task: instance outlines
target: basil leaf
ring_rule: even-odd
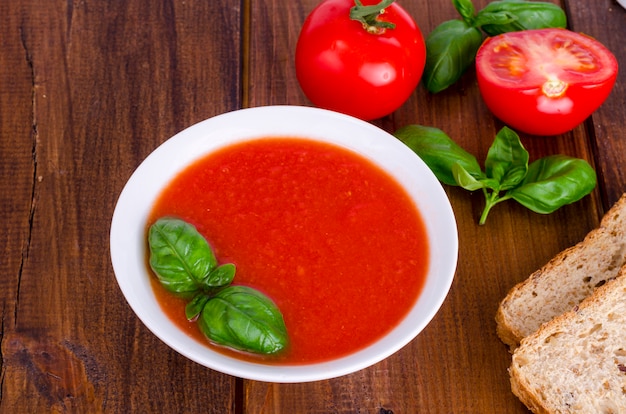
[[[442,183],[450,185],[457,185],[453,172],[453,168],[456,163],[468,173],[468,174],[477,179],[485,178],[480,166],[475,157],[466,151],[442,131],[436,128],[417,125],[409,125],[400,129],[394,133],[395,136],[417,154],[427,165]]]
[[[457,185],[461,187],[470,191],[474,191],[480,189],[485,188],[485,183],[473,177],[461,164],[457,162],[452,167],[452,171],[451,171]]]
[[[496,180],[486,177],[477,179],[473,176],[458,163],[455,163],[452,168],[452,173],[454,177],[457,184],[458,185],[463,188],[470,191],[474,191],[480,189],[499,191],[500,183]]]
[[[185,307],[185,312],[187,320],[192,321],[199,315],[207,302],[211,298],[206,294],[202,292],[196,295]]]
[[[162,285],[171,292],[186,294],[192,294],[199,290],[199,284],[217,264],[216,258],[206,240],[197,230],[194,226],[179,219],[167,218],[161,218],[150,227],[148,237],[150,253],[149,263]]]
[[[288,339],[285,325],[282,315],[274,303],[267,297],[258,291],[247,286],[229,286],[221,291],[207,302],[198,319],[199,326],[204,335],[215,343],[244,351],[269,354],[275,353],[287,347]]]
[[[476,17],[474,23],[476,27],[489,26],[502,26],[513,23],[517,20],[516,16],[510,13],[506,12],[496,12],[490,13],[480,12]]]
[[[529,154],[523,146],[517,133],[507,127],[503,127],[496,136],[488,152],[485,162],[485,167],[487,176],[496,180],[500,183],[499,190],[507,190],[519,184],[526,175],[528,168]]]
[[[508,195],[526,207],[538,213],[547,214],[552,212],[565,205],[579,200],[592,191],[596,185],[596,174],[592,167],[584,160],[561,155],[554,155],[542,158],[532,163],[529,167],[527,175],[519,187],[509,190]]]
[[[475,16],[475,8],[471,0],[452,0],[453,4],[455,8],[462,17],[464,21],[471,25]]]
[[[231,263],[228,263],[215,267],[209,274],[202,282],[203,286],[208,289],[221,287],[226,286],[230,284],[234,278],[236,271],[235,265]]]
[[[478,13],[475,24],[480,26],[488,35],[493,36],[507,32],[546,28],[565,28],[567,25],[567,18],[563,9],[557,5],[549,2],[538,2],[519,0],[504,0],[500,1],[494,1],[490,3]],[[503,13],[509,16],[511,20],[507,22],[488,21],[494,18],[489,15],[502,15]]]
[[[424,84],[429,92],[436,93],[442,91],[457,82],[466,70],[473,64],[477,52],[483,40],[481,31],[464,21],[458,20],[450,20],[439,25],[428,35],[425,42],[427,54],[423,77]]]

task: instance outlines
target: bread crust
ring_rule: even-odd
[[[514,286],[500,304],[495,317],[497,335],[509,348],[511,352],[517,347],[522,339],[537,330],[544,323],[577,305],[598,287],[615,277],[620,268],[626,263],[626,192],[603,217],[598,228],[590,231],[581,242],[560,252],[545,265],[533,273],[525,280]]]
[[[607,414],[626,413],[626,325],[626,266],[623,266],[616,278],[598,289],[572,310],[556,317],[540,327],[538,331],[523,339],[514,353],[509,371],[512,391],[533,413],[582,413],[601,412]],[[551,340],[562,335],[563,339]],[[604,380],[602,387],[597,385]]]

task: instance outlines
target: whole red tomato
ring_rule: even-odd
[[[351,7],[355,6],[355,0],[324,0],[310,14],[304,23],[297,43],[295,59],[297,77],[303,91],[313,104],[320,107],[337,111],[368,120],[379,118],[392,113],[406,101],[419,83],[425,64],[425,46],[422,33],[408,13],[392,1],[383,0],[384,12],[378,15],[377,20],[394,24],[395,28],[367,28],[365,24],[350,18]],[[364,6],[376,5],[376,0],[361,0]]]
[[[569,131],[584,121],[606,100],[616,80],[618,65],[614,55],[598,41],[590,37],[564,29],[537,29],[503,34],[487,39],[476,54],[476,66],[479,89],[486,104],[494,115],[514,129],[535,135],[556,135]]]

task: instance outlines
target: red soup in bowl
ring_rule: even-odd
[[[185,313],[186,301],[163,289],[154,276],[153,287],[162,309],[183,331],[209,346],[238,358],[275,364],[301,364],[321,362],[348,355],[378,340],[390,331],[405,317],[419,296],[428,266],[428,245],[424,224],[418,209],[405,190],[385,171],[360,155],[332,144],[298,138],[267,137],[229,145],[198,160],[178,174],[160,194],[150,214],[148,225],[165,216],[180,218],[195,226],[211,245],[219,262],[235,263],[237,270],[233,284],[253,287],[271,298],[282,312],[289,337],[289,347],[275,355],[247,354],[212,345],[201,333],[196,322],[186,320]]]
[[[165,344],[191,360],[222,373],[253,380],[288,383],[322,380],[352,373],[387,358],[413,340],[430,322],[444,302],[454,277],[458,251],[458,236],[454,214],[444,189],[425,163],[403,143],[374,125],[343,114],[315,108],[288,106],[269,106],[239,110],[215,116],[183,130],[160,145],[136,169],[121,192],[111,221],[110,240],[111,261],[120,290],[138,318]],[[237,269],[231,286],[217,292],[246,292],[254,297],[268,297],[283,314],[278,325],[281,349],[270,356],[248,354],[213,345],[199,332],[199,321],[205,330],[216,313],[204,313],[211,303],[219,307],[223,302],[209,299],[198,321],[188,323],[184,312],[186,300],[164,292],[147,262],[152,246],[146,234],[158,218],[158,223],[191,223],[211,247],[219,264],[234,263]],[[273,309],[268,314],[277,322]],[[160,220],[165,217],[183,220]]]

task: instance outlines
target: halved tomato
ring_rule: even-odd
[[[486,104],[493,114],[513,129],[535,135],[556,135],[569,131],[584,121],[606,100],[616,80],[618,65],[616,58],[606,47],[591,37],[564,29],[539,29],[506,33],[486,39],[476,55],[476,66],[479,89]]]

